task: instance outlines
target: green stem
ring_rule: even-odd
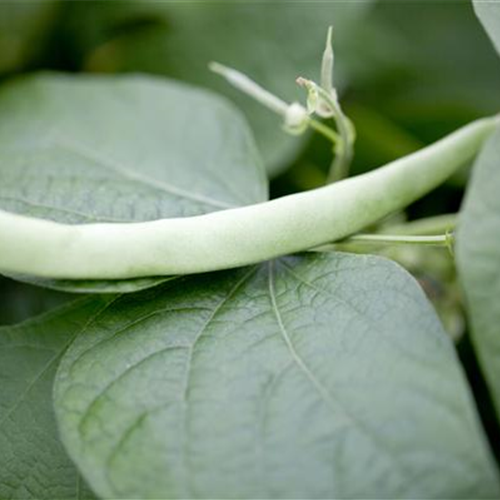
[[[209,68],[214,72],[222,76],[233,86],[246,94],[251,96],[261,104],[277,114],[284,115],[288,107],[287,103],[262,87],[243,73],[216,62],[209,63]]]
[[[458,221],[458,214],[453,213],[451,214],[446,214],[419,219],[412,221],[383,228],[380,232],[381,233],[405,234],[415,236],[429,234],[435,235],[452,231],[455,229]]]
[[[485,140],[500,123],[500,119],[496,117],[475,121],[432,145],[376,170],[317,189],[253,205],[220,211],[200,216],[133,223],[117,223],[70,225],[0,211],[0,271],[11,273],[20,273],[44,277],[74,279],[115,279],[205,272],[242,266],[317,247],[349,236],[410,204],[442,183],[461,166],[475,156]]]
[[[403,245],[409,244],[413,245],[434,246],[441,246],[448,247],[453,241],[453,237],[451,233],[441,235],[424,235],[420,236],[406,235],[372,234],[360,234],[349,237],[345,242],[376,244]]]
[[[447,233],[438,235],[419,235],[387,234],[358,234],[349,237],[336,243],[326,244],[311,250],[316,251],[323,252],[339,250],[351,250],[355,249],[366,244],[378,246],[395,245],[413,245],[420,246],[443,247],[447,248],[451,251],[454,244],[454,237],[452,233]]]
[[[348,118],[343,112],[337,99],[333,93],[330,93],[321,87],[317,87],[318,94],[330,109],[340,137],[335,149],[335,157],[331,165],[328,175],[327,182],[332,183],[347,177],[349,173],[349,169],[354,155],[354,135],[353,128]]]
[[[318,132],[328,139],[334,145],[338,143],[339,139],[339,135],[333,130],[329,127],[325,125],[321,122],[317,120],[310,118],[308,124],[312,129]]]

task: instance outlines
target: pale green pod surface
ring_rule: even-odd
[[[498,118],[487,118],[472,123],[430,146],[374,171],[322,188],[244,207],[219,211],[205,215],[127,224],[116,223],[68,225],[0,212],[0,270],[48,277],[82,279],[112,279],[162,275],[197,273],[241,266],[300,251],[343,238],[411,203],[442,183],[459,167],[474,156],[498,122]]]

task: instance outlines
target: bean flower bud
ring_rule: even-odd
[[[295,102],[289,105],[284,115],[284,127],[287,132],[294,135],[298,135],[303,133],[306,129],[308,125],[309,121],[309,115],[307,109],[298,102]]]

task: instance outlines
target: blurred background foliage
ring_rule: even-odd
[[[278,196],[323,185],[331,157],[331,146],[319,136],[290,137],[282,131],[280,119],[236,91],[207,69],[208,62],[215,60],[245,72],[268,89],[286,99],[305,101],[303,91],[294,83],[297,75],[317,79],[327,26],[334,26],[335,78],[346,113],[352,118],[357,130],[356,152],[352,172],[358,174],[414,151],[471,120],[500,111],[500,63],[468,0],[426,1],[306,1],[272,0],[262,1],[33,0],[0,0],[0,84],[27,72],[44,70],[103,73],[141,72],[161,75],[211,89],[233,100],[250,122],[271,178],[271,195]],[[453,260],[446,249],[413,248],[369,249],[387,255],[405,265],[419,280],[435,304],[450,334],[459,343],[459,350],[480,395],[482,384],[467,338],[463,337],[466,326]],[[68,299],[70,295],[40,289],[4,278],[0,279],[0,324],[12,323],[51,308]],[[466,167],[461,173],[385,225],[459,210],[468,171]],[[483,408],[483,416],[487,421],[489,411]]]

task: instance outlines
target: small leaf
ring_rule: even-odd
[[[58,310],[19,325],[0,328],[0,385],[2,389],[0,403],[0,498],[7,499],[87,499],[94,498],[81,479],[59,440],[52,405],[52,388],[56,370],[61,356],[76,335],[83,332],[89,321],[102,311],[110,299],[93,298],[81,300]]]
[[[267,183],[264,170],[247,126],[232,105],[210,93],[158,78],[130,77],[73,77],[58,75],[45,75],[26,79],[2,87],[0,97],[0,209],[70,223],[142,221],[170,217],[184,217],[267,200]],[[24,280],[66,291],[83,292],[133,291],[164,282],[165,278],[102,283],[41,280],[18,277]]]
[[[500,417],[500,310],[499,306],[500,288],[500,200],[498,194],[500,187],[500,126],[489,140],[476,161],[461,212],[457,237],[457,262],[462,282],[465,290],[472,327],[473,340],[475,345],[496,406],[498,416]]]
[[[422,498],[493,497],[499,493],[498,479],[456,354],[427,300],[413,279],[393,263],[376,257],[330,254],[287,259],[245,269],[182,279],[182,286],[165,285],[118,299],[79,336],[63,358],[55,385],[55,405],[64,443],[90,484],[104,498]]]

